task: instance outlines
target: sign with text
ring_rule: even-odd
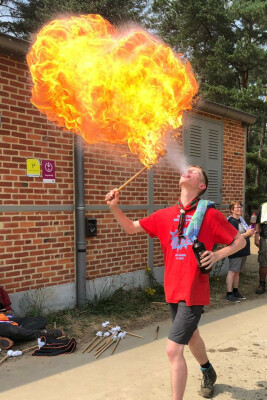
[[[40,160],[31,158],[28,158],[26,161],[27,172],[27,176],[30,177],[40,177]]]
[[[55,183],[55,162],[53,161],[47,160],[43,160],[42,163],[42,168],[43,182],[46,183]]]

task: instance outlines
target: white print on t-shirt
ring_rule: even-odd
[[[178,235],[178,230],[177,228],[174,232],[170,231],[171,239],[171,245],[172,249],[176,249],[176,253],[175,255],[176,259],[181,260],[183,260],[186,256],[186,254],[181,253],[180,250],[185,249],[187,249],[188,246],[192,246],[193,242],[188,238],[190,237],[182,238],[179,242],[178,238],[177,233]],[[183,235],[185,234],[187,227],[189,224],[191,220],[192,216],[188,215],[189,216],[185,216],[185,226],[183,230]],[[180,215],[178,215],[174,220],[174,221],[179,223]],[[178,225],[177,223],[177,227],[178,229]]]

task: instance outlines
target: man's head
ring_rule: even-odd
[[[187,169],[187,171],[182,174],[180,180],[180,186],[184,185],[189,186],[198,190],[198,194],[200,197],[203,193],[204,194],[207,189],[208,185],[208,178],[206,173],[202,167],[198,165],[190,165]]]

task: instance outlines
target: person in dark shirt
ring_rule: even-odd
[[[246,262],[247,256],[250,255],[250,237],[254,235],[255,231],[254,229],[250,229],[242,217],[242,203],[237,201],[232,201],[229,207],[231,215],[228,220],[238,231],[246,240],[246,246],[242,249],[228,257],[229,261],[229,270],[226,279],[227,292],[226,297],[227,300],[233,302],[238,303],[243,300],[247,298],[241,294],[238,289],[239,279],[240,272],[244,266]]]
[[[259,249],[258,257],[259,267],[259,287],[255,291],[256,294],[264,294],[266,286],[267,264],[267,202],[262,204],[259,213],[257,217],[256,226],[255,240],[255,244]]]

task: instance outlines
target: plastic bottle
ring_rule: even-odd
[[[201,256],[206,250],[204,243],[200,242],[199,242],[196,240],[195,240],[192,248],[196,258],[198,262],[198,265],[200,269],[203,274],[207,274],[211,272],[212,269],[207,270],[205,269],[209,266],[208,265],[204,267],[201,264]]]
[[[255,229],[257,217],[255,213],[254,212],[251,216],[250,221],[250,229]]]

